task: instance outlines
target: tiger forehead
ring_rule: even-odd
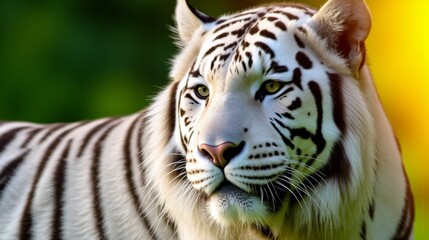
[[[231,75],[239,75],[240,70],[246,71],[254,65],[251,61],[246,63],[242,62],[243,58],[250,57],[251,52],[245,50],[250,44],[249,40],[258,38],[277,41],[276,34],[280,32],[288,32],[288,26],[292,21],[298,25],[307,20],[315,14],[315,10],[303,5],[293,4],[277,4],[253,9],[233,15],[223,17],[216,21],[216,26],[211,29],[207,34],[206,42],[203,46],[199,54],[200,60],[196,60],[202,64],[197,64],[191,73],[197,75],[206,77],[209,81],[214,79],[225,78],[228,73],[224,71],[228,70],[230,61],[243,64],[239,68],[229,69]],[[275,53],[262,41],[254,42],[251,44],[263,50],[265,55],[269,55],[270,58],[274,58]]]

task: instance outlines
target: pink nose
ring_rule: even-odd
[[[244,146],[244,142],[242,142],[238,145],[231,142],[227,142],[214,146],[206,144],[201,144],[199,147],[200,152],[205,156],[211,160],[215,165],[221,168],[224,168],[231,159],[240,153]]]

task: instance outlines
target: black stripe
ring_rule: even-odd
[[[362,240],[366,240],[366,234],[367,236],[366,231],[366,226],[365,221],[362,221],[361,225],[360,236]]]
[[[42,130],[46,128],[39,127],[41,128],[35,128],[28,133],[27,135],[27,139],[22,143],[20,147],[22,148],[26,148],[31,141],[37,134],[38,133]]]
[[[234,42],[224,47],[224,51],[229,50],[227,49],[232,48],[236,46],[237,46],[237,42]],[[224,60],[228,58],[230,54],[229,52],[228,54],[222,55],[220,58],[220,60]]]
[[[222,44],[218,44],[213,46],[206,51],[203,57],[203,58],[209,55],[215,51],[216,49],[225,45],[224,43],[220,43]]]
[[[305,128],[304,127],[298,128],[292,128],[285,126],[290,132],[290,137],[292,140],[296,137],[299,137],[303,139],[309,139],[311,136],[311,139],[314,135],[309,131]]]
[[[273,33],[269,31],[264,29],[265,30],[260,31],[259,33],[261,36],[275,40],[277,40],[276,35]]]
[[[25,127],[20,127],[14,128],[0,135],[0,153],[2,153],[7,147],[10,143],[10,142],[14,140],[17,133],[18,133],[22,130],[29,128],[28,126],[23,126]]]
[[[313,189],[323,181],[319,181],[320,178],[325,177],[336,177],[340,179],[339,183],[346,183],[349,176],[349,172],[350,168],[349,163],[344,151],[342,144],[338,141],[331,154],[331,158],[325,166],[319,171],[314,172],[306,177],[292,192],[292,196],[290,200],[292,205],[293,205],[300,201],[306,195],[305,190],[308,189]],[[317,126],[316,133],[311,135],[311,140],[315,143],[317,147],[317,151],[314,157],[315,158],[322,152],[326,145],[326,140],[324,139],[321,131],[323,119],[323,112],[322,103],[323,99],[320,87],[315,81],[311,81],[308,85],[314,97],[315,102],[317,111]]]
[[[283,112],[285,113],[281,113],[281,117],[282,116],[289,119],[294,120],[295,119],[292,114],[291,114],[287,112]]]
[[[300,48],[305,48],[305,46],[301,39],[295,34],[294,33],[294,38],[297,44]]]
[[[398,224],[395,235],[392,239],[395,240],[405,240],[409,239],[410,236],[413,228],[413,224],[415,216],[414,199],[410,186],[408,178],[405,172],[404,166],[402,166],[406,182],[406,191],[404,199],[404,204],[403,206],[401,218]]]
[[[199,70],[200,69],[196,69],[196,70],[189,72],[189,75],[195,78],[197,78],[201,77],[202,79],[202,76]]]
[[[42,143],[44,141],[52,134],[63,127],[68,126],[67,124],[56,124],[49,127],[51,128],[48,128],[48,131],[40,138],[39,143]]]
[[[86,134],[82,141],[78,151],[77,156],[79,158],[81,157],[89,142],[94,135],[104,127],[108,125],[112,122],[116,120],[118,118],[109,118],[95,126],[89,131]]]
[[[341,141],[337,141],[331,151],[331,154],[327,164],[326,163],[325,167],[321,170],[327,177],[337,179],[343,191],[346,190],[350,181],[351,168],[349,160],[347,156],[343,145]]]
[[[1,199],[3,191],[12,178],[16,173],[17,172],[17,168],[21,165],[28,153],[28,151],[26,151],[21,154],[14,159],[9,162],[2,170],[0,173],[0,199]]]
[[[21,219],[20,224],[19,239],[30,239],[32,235],[32,221],[33,221],[32,217],[31,208],[36,189],[39,181],[50,157],[57,147],[62,141],[62,140],[68,133],[77,128],[85,124],[87,122],[82,122],[84,123],[79,124],[64,131],[57,136],[49,145],[46,149],[43,156],[40,161],[40,163],[36,171],[28,197]],[[55,127],[63,127],[66,125],[58,125]]]
[[[339,130],[340,130],[341,134],[344,134],[346,130],[346,125],[344,109],[345,110],[344,104],[343,93],[342,84],[343,86],[342,80],[339,75],[335,74],[327,73],[330,83],[331,90],[331,94],[333,106],[332,113],[333,113],[334,121]]]
[[[141,175],[141,181],[143,186],[146,186],[146,180],[145,175],[146,177],[146,171],[143,164],[144,160],[143,155],[143,139],[147,122],[146,116],[146,112],[144,112],[140,114],[141,121],[139,125],[139,130],[137,136],[137,141],[136,141],[138,153],[138,158]]]
[[[131,155],[132,147],[132,139],[133,133],[136,129],[139,130],[138,124],[139,117],[136,117],[129,127],[126,134],[125,142],[123,146],[124,166],[128,189],[129,192],[132,198],[133,203],[136,210],[140,218],[147,230],[149,234],[150,238],[156,239],[156,235],[151,226],[143,211],[137,192],[137,188],[133,180],[134,178],[132,170],[133,166],[132,165],[132,159]]]
[[[177,90],[179,83],[180,82],[174,82],[171,87],[169,95],[169,99],[168,103],[169,103],[168,107],[167,124],[167,132],[169,133],[168,140],[172,138],[174,132],[176,119],[176,109],[179,110],[176,107]],[[167,140],[166,144],[168,142]]]
[[[295,147],[293,143],[285,136],[281,133],[281,132],[276,126],[273,122],[270,122],[271,124],[277,132],[278,132],[282,139],[285,144],[292,149],[295,149]]]
[[[307,30],[303,27],[301,26],[297,28],[299,29],[298,30],[304,34],[307,34]]]
[[[283,65],[279,65],[278,62],[274,61],[272,61],[270,67],[267,71],[269,72],[272,71],[272,73],[283,73],[289,71],[288,67]]]
[[[54,186],[54,211],[52,217],[52,226],[51,239],[62,239],[62,232],[63,210],[63,197],[65,189],[64,183],[66,178],[67,157],[68,158],[72,140],[70,139],[67,143],[61,155],[54,174],[53,184]]]
[[[369,215],[371,220],[374,220],[374,213],[375,207],[375,203],[374,199],[372,199],[369,205],[368,209]]]
[[[245,33],[249,23],[245,24],[242,28],[240,28],[231,32],[232,35],[235,35],[236,38],[240,39]]]
[[[288,87],[290,88],[287,88],[280,94],[276,97],[273,99],[278,99],[283,97],[284,96],[288,93],[294,90],[293,87]]]
[[[327,171],[328,176],[333,177],[339,180],[341,187],[346,188],[350,178],[351,167],[343,145],[339,140],[334,146],[329,160],[328,173]],[[333,105],[332,113],[333,115],[334,121],[341,134],[340,139],[343,137],[347,129],[345,118],[345,111],[343,91],[343,85],[342,80],[339,75],[335,74],[327,73],[328,77],[330,81],[331,93],[331,97]],[[373,216],[373,212],[370,211],[370,217]]]
[[[101,205],[101,189],[99,181],[101,176],[100,173],[100,166],[101,168],[100,160],[104,142],[108,135],[119,123],[117,122],[108,127],[99,138],[96,142],[93,149],[93,161],[91,167],[91,187],[93,194],[93,205],[96,229],[98,234],[98,239],[106,239],[105,231],[103,225],[103,220],[104,218]]]
[[[290,20],[296,20],[299,18],[295,15],[287,12],[282,12],[280,13],[284,15]]]
[[[255,46],[260,48],[265,52],[268,54],[269,54],[271,59],[275,58],[275,54],[273,50],[266,44],[262,42],[258,42],[260,41],[254,43]]]
[[[187,144],[184,140],[183,141],[184,137],[181,125],[179,122],[178,127],[179,133],[181,141],[182,148],[186,151],[185,152],[187,151]],[[184,92],[184,90],[181,90],[179,99],[178,100],[178,106],[181,106],[181,102],[182,98],[181,96],[183,96]],[[187,81],[186,86],[188,83]],[[170,108],[172,108],[171,105]],[[188,79],[189,81],[189,78]]]
[[[295,56],[295,58],[299,65],[305,69],[311,69],[313,65],[312,62],[308,56],[303,52],[299,51]]]
[[[255,24],[251,29],[250,27],[249,34],[252,35],[253,35],[259,32],[260,28],[259,30],[258,24]]]
[[[251,20],[251,17],[246,17],[248,18],[244,18],[231,21],[227,21],[222,24],[217,26],[213,33],[216,33],[223,29],[232,25],[238,22],[246,21]]]
[[[322,103],[323,99],[321,90],[319,84],[313,81],[309,81],[308,85],[314,97],[317,111],[317,126],[316,133],[312,135],[311,140],[315,143],[317,147],[317,151],[316,153],[317,155],[321,153],[324,149],[326,145],[326,141],[323,136],[322,132],[323,114],[323,108]]]
[[[229,33],[227,32],[225,32],[220,34],[214,38],[214,41],[217,40],[221,39],[229,35]]]
[[[292,81],[299,89],[303,90],[302,86],[301,81],[302,74],[300,68],[296,67],[298,68],[295,68],[293,72]]]
[[[199,102],[193,98],[191,94],[190,93],[186,93],[188,94],[185,94],[184,98],[186,98],[190,100],[195,104],[199,104]]]
[[[248,59],[248,67],[251,68],[253,64],[252,55],[250,52],[245,52],[245,54]]]
[[[244,61],[240,62],[242,63],[243,71],[246,72],[247,70],[247,69],[246,65]]]
[[[302,105],[302,103],[299,97],[296,98],[296,99],[292,101],[291,105],[287,107],[290,111],[293,111],[301,107]]]
[[[218,59],[219,57],[219,55],[217,55],[217,56],[213,58],[211,63],[210,64],[210,70],[213,70],[214,69],[214,65]]]
[[[265,238],[270,240],[274,240],[277,239],[274,234],[268,226],[253,225],[253,229],[259,234],[263,236]]]
[[[273,118],[277,124],[281,126],[283,128],[291,130],[290,129],[290,128],[286,126],[283,122],[276,118]],[[291,138],[293,141],[293,137],[291,134]]]
[[[271,22],[273,22],[279,19],[276,17],[274,17],[270,16],[272,17],[267,17],[266,19]]]
[[[283,22],[279,21],[278,20],[275,24],[276,27],[284,31],[287,31],[287,27],[286,26]]]

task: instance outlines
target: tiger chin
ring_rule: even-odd
[[[365,42],[371,27],[371,18],[364,0],[329,0],[318,11],[303,4],[279,3],[267,4],[237,13],[214,18],[195,9],[184,0],[178,0],[175,13],[177,42],[180,51],[172,60],[171,82],[154,100],[149,108],[133,115],[67,124],[52,124],[44,125],[20,122],[0,122],[0,239],[232,239],[378,239],[413,239],[414,204],[409,182],[402,163],[399,146],[379,99],[366,60]]]

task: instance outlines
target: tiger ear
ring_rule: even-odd
[[[187,0],[178,0],[175,11],[175,15],[176,27],[180,42],[183,45],[189,42],[197,29],[202,25],[211,23],[217,20],[197,10],[191,6]]]
[[[364,43],[369,33],[371,26],[371,16],[364,0],[330,0],[311,18],[309,25],[318,32],[317,33],[327,40],[328,46],[330,48],[342,56],[347,62],[352,72],[356,74],[365,62],[365,47]]]

